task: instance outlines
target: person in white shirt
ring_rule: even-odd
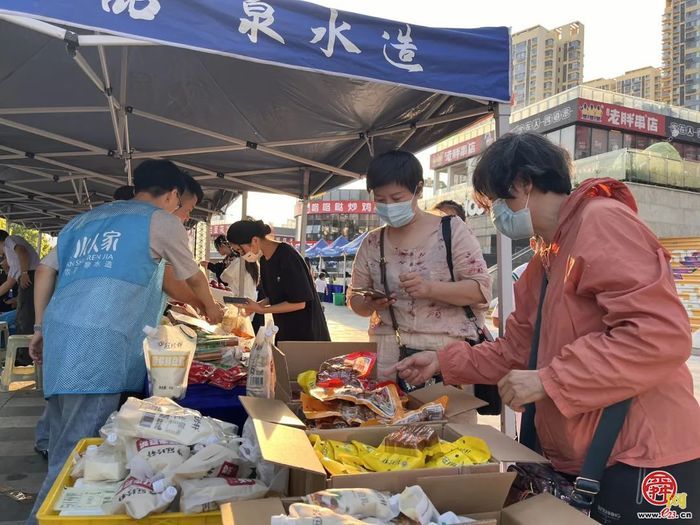
[[[6,230],[0,230],[0,251],[4,256],[9,266],[8,279],[0,287],[0,296],[6,294],[15,284],[19,283],[17,302],[17,311],[16,334],[33,334],[34,318],[34,272],[39,265],[40,259],[35,249],[22,236],[10,235]],[[32,364],[27,355],[28,364]]]
[[[322,304],[324,302],[324,298],[326,294],[328,289],[328,285],[326,281],[326,273],[321,272],[315,281],[315,287],[320,300]]]

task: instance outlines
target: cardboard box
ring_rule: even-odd
[[[490,426],[461,424],[432,424],[445,440],[453,441],[464,435],[479,437],[487,443],[492,453],[492,461],[488,463],[457,468],[436,468],[336,476],[328,477],[308,438],[308,433],[315,433],[324,438],[342,441],[356,440],[372,446],[378,446],[384,437],[398,427],[359,427],[344,429],[303,431],[303,423],[292,412],[281,407],[279,401],[246,398],[242,395],[241,402],[252,420],[263,458],[269,462],[290,468],[289,495],[300,496],[328,487],[348,486],[347,483],[364,483],[364,479],[377,479],[381,483],[381,478],[401,478],[404,485],[414,483],[419,477],[491,472],[498,471],[502,462],[526,462],[547,463],[546,459],[513,440]]]
[[[279,342],[279,349],[274,349],[273,353],[276,375],[276,382],[275,397],[289,406],[298,416],[302,417],[299,395],[300,389],[296,381],[297,376],[302,372],[313,369],[317,370],[324,361],[330,358],[345,355],[353,352],[364,351],[376,352],[376,343],[332,342]],[[455,387],[442,385],[441,383],[417,390],[409,394],[409,402],[406,408],[410,410],[415,409],[444,395],[449,397],[444,422],[453,420],[459,415],[487,404],[486,402]]]
[[[541,495],[505,508],[503,506],[514,477],[515,473],[491,473],[471,476],[463,476],[419,477],[413,483],[421,486],[439,512],[452,511],[459,515],[463,515],[479,520],[478,525],[592,525],[596,522],[551,495]],[[271,516],[278,515],[294,501],[289,499],[282,500],[270,498],[270,499],[236,503],[221,506],[223,525],[269,525]],[[401,492],[405,488],[404,479],[385,478],[360,479],[358,484],[348,484],[348,488],[368,488],[395,493]]]

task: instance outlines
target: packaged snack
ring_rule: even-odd
[[[103,510],[110,515],[127,513],[132,519],[141,519],[151,514],[164,512],[174,500],[177,495],[177,490],[173,487],[167,487],[160,493],[155,492],[151,483],[147,481],[137,479],[133,477],[129,477],[122,484],[110,503],[103,505]]]
[[[320,507],[297,503],[290,505],[290,516],[282,515],[271,517],[271,525],[366,525],[367,521],[361,521],[350,516],[335,513],[331,510]]]
[[[303,393],[309,395],[312,388],[316,387],[317,372],[314,370],[308,370],[301,373],[297,376],[297,382]]]
[[[428,467],[454,467],[486,463],[490,460],[491,456],[490,450],[486,442],[479,438],[468,436],[464,436],[452,443],[441,443],[440,448],[441,454],[435,456],[425,465]]]
[[[162,397],[152,397],[145,400],[130,398],[122,405],[111,426],[120,436],[125,437],[155,439],[163,439],[187,445],[193,445],[213,437],[224,439],[225,433],[219,424],[210,418],[204,417],[197,411],[181,407],[170,399]]]
[[[209,384],[213,385],[226,390],[231,390],[247,376],[247,372],[240,366],[236,366],[228,369],[217,367],[209,380]]]
[[[386,419],[392,419],[401,413],[402,408],[400,399],[397,388],[394,384],[389,384],[373,390],[367,391],[353,387],[346,387],[326,389],[317,386],[311,390],[311,395],[317,399],[326,402],[336,400],[344,400],[356,405],[361,405],[365,406],[374,412],[378,417]]]
[[[406,412],[393,419],[390,423],[396,425],[402,425],[430,421],[439,421],[444,419],[448,401],[448,396],[442,396],[434,401],[425,404],[415,410]]]
[[[166,440],[137,438],[130,439],[127,445],[127,452],[128,466],[132,475],[141,479],[151,479],[157,474],[165,471],[175,469],[189,458],[191,453],[189,446]]]
[[[220,504],[230,502],[264,498],[268,490],[264,484],[257,480],[232,478],[207,478],[205,479],[195,479],[182,481],[181,486],[180,511],[188,514],[204,512],[217,509]]]
[[[341,514],[346,514],[359,519],[368,518],[378,518],[384,520],[391,520],[399,514],[391,507],[389,494],[366,488],[352,488],[350,489],[329,489],[313,493],[301,499],[306,503],[321,506]]]
[[[265,327],[261,327],[250,352],[246,390],[246,396],[269,398],[274,398],[275,379],[275,374],[273,356],[274,337],[279,329],[269,320]]]
[[[217,366],[199,361],[193,361],[191,365],[188,377],[188,384],[207,384],[214,373],[217,369]]]
[[[425,453],[429,453],[441,444],[437,430],[428,426],[422,425],[415,425],[413,426],[405,426],[385,436],[380,447],[389,452],[419,456]]]
[[[360,466],[361,459],[355,448],[349,449],[347,453],[343,455],[342,459],[336,459],[335,452],[332,442],[324,440],[315,434],[311,434],[309,437],[317,456],[324,467],[330,473],[334,475],[345,474],[357,474],[366,470]],[[348,459],[353,456],[359,458],[355,461]]]
[[[237,477],[241,461],[237,452],[227,447],[216,444],[211,444],[206,446],[177,467],[164,471],[163,478],[154,482],[154,488],[158,491],[170,485],[178,485],[183,481],[189,479],[198,479],[214,477]]]
[[[438,512],[428,497],[420,486],[414,485],[415,486],[406,487],[402,493],[398,496],[400,512],[409,518],[414,520],[423,525],[429,525],[432,523],[438,523],[440,516]]]
[[[322,364],[317,375],[316,382],[319,387],[324,388],[334,388],[348,386],[362,386],[361,380],[367,379],[370,375],[376,362],[376,353],[370,352],[355,352],[342,356],[334,357],[327,360]]]
[[[399,470],[411,470],[424,467],[426,456],[424,452],[417,452],[408,453],[388,451],[381,447],[374,447],[354,441],[353,444],[358,448],[358,454],[361,459],[364,466],[367,470],[374,472],[381,472]]]
[[[84,459],[84,479],[87,481],[120,481],[124,479],[127,473],[126,466],[126,458],[122,448],[103,443],[101,446],[91,445],[87,449]]]
[[[143,330],[147,337],[143,340],[143,347],[149,381],[149,390],[152,395],[162,396],[179,399],[185,395],[188,382],[188,373],[195,353],[197,336],[192,329],[184,325],[169,326],[160,324],[157,328],[146,326]]]

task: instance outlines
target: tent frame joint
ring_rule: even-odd
[[[63,39],[66,45],[67,52],[71,57],[75,57],[78,49],[80,47],[79,36],[78,34],[70,30],[66,30]]]
[[[258,146],[258,143],[251,141],[246,141],[246,147],[250,149],[257,150]]]

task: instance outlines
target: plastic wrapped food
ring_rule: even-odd
[[[238,453],[230,448],[216,444],[210,444],[201,449],[181,464],[164,472],[161,479],[154,482],[154,488],[158,491],[170,485],[178,485],[183,481],[189,479],[198,479],[216,477],[227,477],[234,478],[238,476],[241,460]]]
[[[297,382],[303,393],[309,395],[312,388],[316,387],[317,372],[314,370],[308,370],[301,373],[297,376]]]
[[[397,388],[394,384],[389,384],[373,390],[367,391],[360,389],[349,387],[326,389],[319,387],[314,388],[310,391],[312,396],[324,402],[336,400],[344,400],[356,405],[361,405],[365,406],[371,410],[381,418],[386,419],[392,419],[402,412],[401,402]]]
[[[217,367],[209,380],[209,384],[227,390],[231,390],[241,382],[247,376],[247,372],[240,366],[236,366],[231,368],[227,369]]]
[[[129,398],[120,409],[113,420],[109,422],[111,429],[122,437],[157,439],[163,439],[187,445],[193,445],[214,438],[223,440],[226,436],[225,430],[215,420],[203,416],[198,411],[181,407],[172,400],[162,397],[152,397],[145,400],[139,400],[135,398]]]
[[[278,329],[270,320],[265,326],[260,328],[250,352],[246,390],[247,396],[273,399],[274,395],[275,384],[276,380],[273,357],[273,352],[274,338]]]
[[[321,506],[342,514],[347,514],[360,519],[372,517],[387,520],[395,518],[399,513],[391,508],[389,494],[366,488],[350,488],[348,489],[329,489],[313,493],[301,499],[306,503]]]
[[[165,471],[169,469],[175,469],[190,457],[191,452],[189,446],[166,440],[137,438],[129,440],[127,447],[127,454],[128,464],[131,474],[142,479],[151,479],[157,474]]]
[[[151,514],[164,512],[174,500],[177,495],[177,490],[173,487],[168,487],[160,493],[155,492],[151,483],[147,481],[137,479],[133,477],[129,477],[122,484],[110,503],[103,505],[103,510],[108,514],[127,514],[134,519],[141,519]]]
[[[193,361],[193,362],[190,368],[188,379],[188,384],[207,384],[217,369],[215,365],[210,364],[199,361]]]
[[[204,512],[218,509],[219,505],[224,503],[263,498],[269,489],[260,481],[249,479],[227,478],[206,478],[200,479],[184,480],[181,485],[180,511],[188,514]]]
[[[149,382],[149,390],[151,395],[167,397],[177,399],[184,397],[187,387],[189,370],[195,353],[197,336],[192,329],[184,325],[169,326],[160,324],[157,328],[146,326],[143,330],[147,336],[143,342],[143,347]]]
[[[381,447],[390,452],[407,453],[413,453],[417,455],[424,451],[429,451],[439,445],[439,435],[436,429],[423,425],[417,425],[400,428],[384,437]]]
[[[347,386],[362,386],[361,380],[368,379],[376,363],[376,353],[370,352],[356,352],[353,353],[328,359],[320,366],[316,381],[318,386],[324,388],[333,388]]]
[[[116,447],[106,442],[99,446],[90,445],[86,451],[84,457],[84,479],[87,481],[121,481],[125,478],[127,473],[126,464],[126,459],[124,451],[121,447]]]

